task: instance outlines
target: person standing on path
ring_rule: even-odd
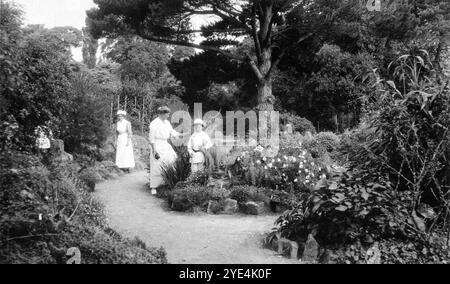
[[[117,135],[116,150],[116,164],[119,168],[124,170],[128,172],[135,167],[134,151],[133,150],[132,137],[133,135],[131,123],[125,119],[128,113],[122,110],[117,112],[118,120],[116,130]]]
[[[158,117],[150,125],[150,131],[149,138],[151,147],[150,168],[150,187],[153,195],[157,195],[157,189],[164,184],[162,173],[162,168],[172,165],[176,160],[178,156],[168,141],[172,138],[180,138],[184,136],[174,130],[169,120],[171,110],[167,107],[162,107],[158,109]]]
[[[213,144],[209,136],[203,131],[204,123],[202,119],[196,119],[194,122],[194,133],[191,137],[189,141],[187,146],[191,159],[191,169],[192,173],[201,172],[205,170],[206,158],[206,151],[213,147]]]

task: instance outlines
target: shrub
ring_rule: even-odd
[[[333,152],[335,151],[339,148],[340,144],[340,139],[337,135],[332,132],[320,132],[314,137],[320,147],[321,147],[327,152]]]
[[[299,116],[289,113],[284,113],[280,115],[281,122],[285,125],[287,124],[291,124],[294,132],[297,132],[301,134],[305,134],[307,132],[311,132],[309,133],[314,134],[316,133],[316,129],[311,121],[308,120]]]
[[[423,203],[434,206],[443,206],[447,208],[448,201],[446,197],[450,187],[450,133],[449,129],[450,121],[450,91],[444,77],[433,68],[425,51],[413,51],[409,55],[404,55],[390,65],[393,72],[392,81],[379,80],[379,98],[376,102],[377,111],[372,114],[369,126],[373,130],[371,134],[357,151],[353,151],[350,162],[353,168],[363,164],[368,168],[388,174],[396,189],[402,191],[414,191],[416,196],[414,202],[416,206]]]
[[[208,182],[209,178],[209,174],[206,172],[195,172],[197,173],[192,173],[186,181],[186,183],[187,183],[195,185],[206,186]]]
[[[230,189],[231,193],[230,198],[235,200],[239,203],[245,203],[250,201],[261,202],[265,202],[270,199],[270,190],[266,189],[259,188],[251,186],[237,186]]]
[[[448,217],[448,193],[450,189],[448,174],[450,167],[449,159],[450,139],[449,131],[450,119],[450,96],[448,86],[440,75],[434,71],[427,58],[421,56],[426,52],[421,51],[400,57],[398,61],[393,63],[393,81],[380,81],[378,99],[375,103],[374,111],[368,117],[369,123],[352,132],[343,135],[342,146],[349,158],[351,171],[318,184],[307,199],[303,200],[298,206],[284,215],[278,220],[279,230],[284,236],[302,242],[312,233],[322,246],[338,251],[338,262],[361,262],[366,248],[377,242],[383,251],[383,262],[394,263],[413,263],[448,262],[450,258],[448,251],[449,236]]]
[[[79,187],[78,166],[74,164],[55,164],[48,169],[42,165],[39,159],[29,154],[17,152],[0,153],[0,263],[64,263],[69,259],[66,255],[68,249],[75,246],[82,251],[82,263],[167,263],[163,250],[144,249],[131,241],[122,238],[117,234],[112,235],[105,224],[105,218],[102,205],[94,199],[90,193]]]
[[[263,157],[262,152],[256,150],[251,152],[244,152],[238,159],[235,174],[240,176],[248,185],[263,187],[290,192],[291,191],[308,191],[322,175],[326,173],[326,168],[315,159],[305,150],[300,147],[294,150],[300,154],[294,155],[286,155],[282,152],[273,158]]]
[[[172,209],[176,211],[187,211],[195,207],[201,207],[206,209],[209,201],[221,202],[225,200],[230,196],[230,192],[226,189],[222,188],[214,188],[202,186],[188,184],[180,188],[175,189],[172,193],[171,200],[172,198]]]
[[[163,167],[162,172],[163,179],[167,187],[171,190],[173,190],[179,182],[186,181],[190,174],[191,174],[191,170],[190,157],[186,147],[173,147],[177,153],[178,157],[174,164],[170,166]]]

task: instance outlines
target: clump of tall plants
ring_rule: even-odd
[[[335,262],[358,263],[365,262],[367,249],[371,246],[378,244],[382,251],[382,261],[388,263],[414,263],[445,262],[449,260],[450,256],[447,252],[450,242],[449,214],[450,166],[450,99],[449,78],[445,78],[432,64],[426,51],[422,50],[413,50],[408,54],[400,57],[390,64],[391,77],[386,79],[375,76],[377,91],[371,101],[373,111],[368,114],[364,127],[347,135],[343,140],[342,155],[348,157],[349,171],[342,175],[330,176],[316,185],[310,196],[295,208],[281,216],[277,222],[279,231],[284,236],[301,242],[307,239],[309,234],[313,234],[321,246],[336,252]]]

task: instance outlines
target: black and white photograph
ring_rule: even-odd
[[[450,264],[450,0],[0,0],[0,264],[156,264],[177,268],[163,274],[172,279],[214,281],[231,279],[275,280],[281,275],[278,264],[298,272],[292,265],[363,264]],[[156,268],[152,277],[165,269]]]

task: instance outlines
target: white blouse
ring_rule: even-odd
[[[213,144],[210,138],[204,131],[198,133],[197,132],[192,135],[188,143],[187,147],[192,156],[192,158],[191,162],[194,163],[203,163],[205,158],[204,157],[203,153],[199,152],[195,152],[198,151],[202,148],[209,149],[213,147]]]
[[[150,143],[154,144],[158,141],[166,141],[166,142],[172,137],[178,137],[180,134],[174,130],[171,124],[168,120],[164,121],[159,118],[156,118],[150,125],[150,133],[149,137]]]

